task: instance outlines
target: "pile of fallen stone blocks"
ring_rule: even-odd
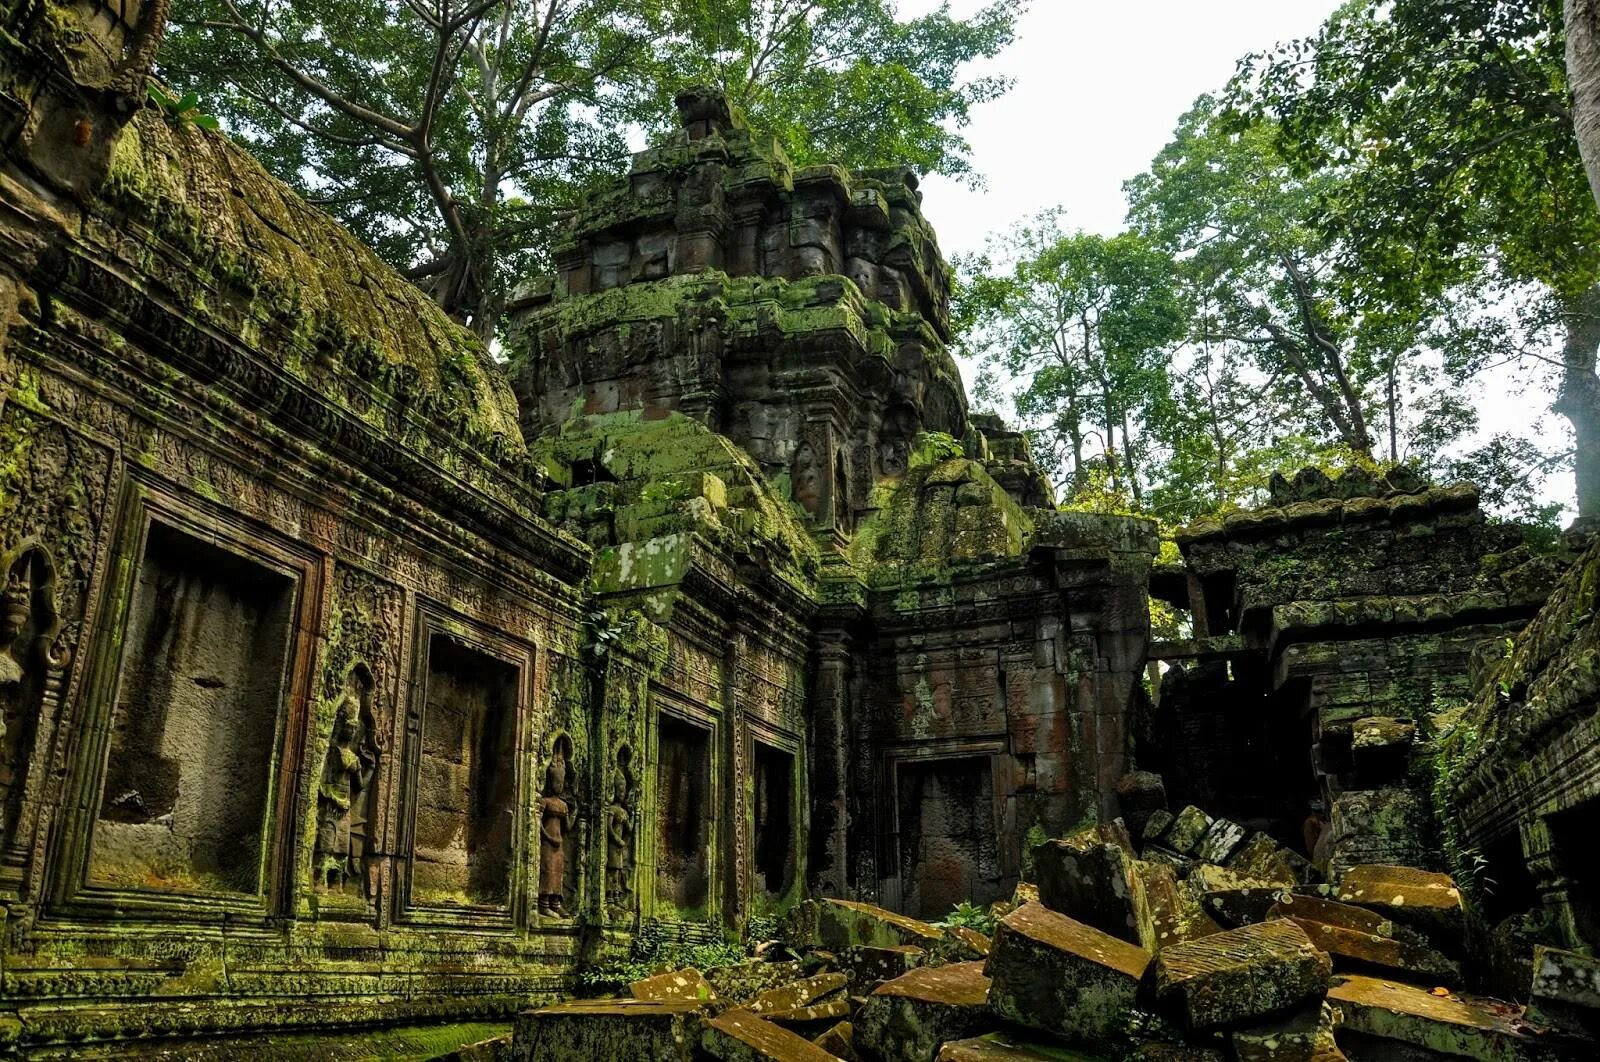
[[[863,903],[834,899],[806,901],[793,920],[790,944],[805,957],[708,971],[674,970],[632,984],[628,998],[561,1003],[520,1016],[509,1057],[535,1062],[587,1059],[692,1059],[878,1062],[1022,1062],[1047,1059],[1132,1059],[1207,1062],[1420,1062],[1431,1059],[1519,1062],[1600,1057],[1600,962],[1570,952],[1539,948],[1530,1004],[1523,1008],[1463,992],[1465,924],[1460,894],[1448,876],[1406,867],[1362,863],[1323,883],[1307,861],[1271,839],[1191,807],[1144,816],[1139,845],[1121,819],[1045,842],[1032,852],[1032,881],[992,909],[998,920],[992,939],[971,929],[930,924]]]

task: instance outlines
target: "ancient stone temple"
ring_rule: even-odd
[[[1021,434],[970,410],[947,344],[949,279],[911,172],[798,168],[714,92],[681,95],[681,127],[576,212],[548,275],[517,288],[501,361],[328,218],[305,204],[229,140],[145,105],[144,89],[166,8],[7,4],[0,69],[0,1054],[139,1050],[325,1057],[339,1036],[357,1053],[435,1055],[519,1025],[499,1050],[518,1058],[1029,1058],[1023,1035],[1116,1056],[1278,1058],[1284,1042],[1329,1059],[1336,1012],[1350,1057],[1556,1057],[1594,1031],[1583,948],[1600,947],[1596,864],[1582,831],[1596,794],[1595,554],[1537,556],[1479,510],[1476,492],[1391,471],[1278,482],[1269,506],[1188,527],[1165,563],[1151,520],[1059,509]],[[1459,877],[1472,854],[1507,885],[1480,906],[1532,1006],[1516,1020],[1431,988],[1468,979]],[[729,972],[666,971],[628,986],[633,999],[569,1002],[589,971],[650,941],[740,941],[758,929],[782,943]],[[1151,594],[1188,616],[1192,638],[1150,642]],[[1000,919],[992,936],[940,920],[962,902]]]

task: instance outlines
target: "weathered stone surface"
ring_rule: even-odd
[[[1138,942],[1145,950],[1153,953],[1168,945],[1221,931],[1223,926],[1218,924],[1202,906],[1201,895],[1189,878],[1180,883],[1171,865],[1141,861],[1133,863],[1136,884],[1135,911],[1138,922]],[[1196,873],[1205,867],[1196,867]]]
[[[845,1062],[857,1062],[858,1056],[855,1051],[853,1037],[853,1024],[848,1021],[840,1021],[813,1039],[814,1044]]]
[[[1303,929],[1317,947],[1338,958],[1385,967],[1448,984],[1460,983],[1461,971],[1457,964],[1433,948],[1422,934],[1378,913],[1329,899],[1286,893],[1270,912],[1270,918],[1290,918]]]
[[[1289,886],[1308,881],[1311,868],[1305,857],[1280,845],[1266,833],[1258,832],[1231,856],[1226,865],[1230,869],[1244,876]]]
[[[1113,843],[1076,844],[1066,840],[1052,840],[1034,849],[1034,863],[1041,902],[1047,907],[1130,942],[1139,943],[1136,892],[1139,886],[1133,870],[1130,850]]]
[[[740,1008],[759,1015],[775,1011],[786,1011],[808,1006],[836,993],[842,994],[848,983],[847,975],[837,972],[826,972],[761,992]]]
[[[1435,995],[1429,990],[1388,980],[1356,975],[1343,976],[1328,992],[1328,1000],[1343,1012],[1343,1030],[1380,1042],[1371,1049],[1364,1048],[1353,1057],[1462,1057],[1480,1062],[1514,1062],[1571,1057],[1563,1045],[1545,1042],[1539,1037],[1523,1030],[1513,1018],[1493,1007],[1489,1002],[1455,994]]]
[[[863,1054],[890,1062],[925,1062],[933,1057],[942,1043],[967,1037],[993,1023],[987,1004],[990,982],[981,962],[967,962],[916,970],[876,988],[860,1008],[854,1023],[856,1048]]]
[[[1339,877],[1336,895],[1340,901],[1377,910],[1399,921],[1439,935],[1438,941],[1460,940],[1464,933],[1464,915],[1460,893],[1449,875],[1400,866],[1362,864],[1347,868]]]
[[[1216,818],[1198,841],[1194,854],[1201,862],[1220,865],[1226,864],[1232,856],[1245,842],[1248,832],[1246,828],[1226,819]]]
[[[1230,1037],[1237,1062],[1342,1062],[1345,1056],[1336,1044],[1335,1030],[1343,1015],[1324,1000],[1304,1006],[1289,1014],[1261,1024],[1233,1030]]]
[[[1357,777],[1363,785],[1373,786],[1397,783],[1404,779],[1410,766],[1411,752],[1416,736],[1416,727],[1413,721],[1388,717],[1364,717],[1353,722],[1351,733],[1351,753]]]
[[[1200,808],[1190,805],[1182,809],[1167,828],[1161,838],[1162,843],[1182,855],[1196,856],[1201,839],[1212,824],[1213,819]]]
[[[704,1019],[699,1039],[700,1047],[706,1054],[723,1062],[835,1062],[836,1057],[809,1040],[742,1009],[730,1009],[717,1016]],[[618,1058],[627,1056],[596,1056],[596,1058]]]
[[[1149,816],[1140,832],[1140,837],[1147,842],[1159,841],[1166,832],[1173,824],[1175,817],[1170,811],[1161,809],[1154,812]]]
[[[661,1002],[703,1002],[716,1000],[715,990],[698,969],[686,968],[637,981],[629,985],[630,994],[634,999]]]
[[[1275,919],[1172,946],[1158,954],[1154,968],[1154,987],[1159,999],[1177,1008],[1190,1028],[1203,1029],[1239,1024],[1274,1014],[1324,996],[1331,976],[1328,956],[1317,950],[1299,926],[1285,919]]]
[[[797,959],[777,962],[754,961],[717,968],[704,975],[719,998],[738,1004],[743,1004],[763,992],[801,980],[805,977],[805,965]]]
[[[1600,960],[1563,949],[1537,945],[1534,949],[1530,997],[1527,1013],[1528,1018],[1572,1036],[1600,1040]]]
[[[687,1002],[663,1003],[641,1000],[571,1002],[524,1012],[517,1020],[511,1053],[514,1062],[592,1062],[596,1059],[636,1059],[689,1060],[699,1036],[701,1015],[705,1005]]]
[[[1113,1040],[1126,1013],[1136,1005],[1139,984],[1151,959],[1143,949],[1037,904],[1027,904],[999,923],[987,969],[992,980],[988,1001],[994,1012],[1007,1020],[1079,1042],[1104,1043]]]
[[[923,948],[907,945],[889,947],[853,946],[840,952],[836,963],[849,979],[848,992],[853,995],[867,995],[878,983],[899,977],[923,964],[927,953]]]
[[[1161,775],[1141,770],[1127,773],[1117,783],[1118,805],[1131,837],[1138,838],[1143,836],[1147,824],[1157,812],[1164,812],[1167,805],[1167,797]]]
[[[1233,928],[1264,921],[1287,887],[1283,883],[1263,880],[1227,868],[1204,864],[1195,868],[1186,881],[1187,888],[1198,893],[1204,910],[1224,926]]]
[[[1387,788],[1342,793],[1333,801],[1331,819],[1332,846],[1329,873],[1336,877],[1353,866],[1364,864],[1419,866],[1427,860],[1425,840],[1427,814],[1421,795],[1409,789]]]
[[[986,958],[991,948],[991,940],[981,932],[966,926],[944,926],[942,939],[929,950],[930,960],[937,962],[962,962]]]
[[[943,937],[942,931],[932,924],[908,917],[871,904],[841,899],[827,898],[813,902],[814,906],[819,944],[834,952],[853,946],[893,947],[906,945],[929,948],[938,943]]]
[[[1091,1056],[1063,1049],[1055,1044],[1032,1044],[1012,1033],[995,1032],[981,1036],[944,1043],[937,1056],[937,1062],[1081,1062],[1091,1062]]]

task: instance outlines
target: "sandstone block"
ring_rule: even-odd
[[[1165,832],[1161,842],[1181,855],[1192,856],[1196,855],[1200,841],[1212,824],[1212,818],[1196,806],[1190,805],[1180,811]]]
[[[1522,1030],[1506,1015],[1475,998],[1457,995],[1437,996],[1428,990],[1384,979],[1353,975],[1343,977],[1328,993],[1328,1000],[1344,1013],[1342,1041],[1351,1033],[1372,1041],[1371,1049],[1363,1049],[1357,1057],[1432,1058],[1450,1055],[1485,1062],[1517,1062],[1572,1057],[1555,1045],[1546,1044]]]
[[[1174,820],[1172,813],[1163,809],[1153,812],[1146,821],[1144,826],[1140,833],[1141,838],[1147,842],[1158,841],[1172,824]]]
[[[861,1007],[854,1023],[856,1046],[862,1054],[889,1062],[930,1062],[943,1042],[965,1038],[993,1024],[987,1003],[990,981],[981,962],[967,962],[916,970],[876,988]]]
[[[1282,883],[1262,880],[1220,866],[1200,865],[1192,873],[1185,884],[1199,895],[1203,909],[1224,927],[1237,928],[1267,920],[1269,912],[1286,890]]]
[[[1152,954],[1166,946],[1221,931],[1222,927],[1202,908],[1197,891],[1186,881],[1180,883],[1172,866],[1139,860],[1132,864],[1138,887],[1135,893],[1139,935],[1138,943]]]
[[[1309,861],[1299,854],[1282,846],[1266,833],[1258,832],[1231,856],[1226,865],[1231,869],[1245,876],[1289,886],[1309,881],[1311,869]]]
[[[708,1002],[716,999],[716,992],[698,969],[685,968],[636,981],[628,986],[633,999],[660,1002]]]
[[[1147,771],[1133,771],[1124,775],[1117,783],[1118,802],[1131,836],[1137,837],[1142,836],[1146,824],[1155,813],[1166,809],[1167,799],[1163,779],[1159,774]]]
[[[837,1062],[836,1057],[810,1041],[745,1010],[733,1009],[715,1017],[704,1019],[699,1041],[701,1049],[708,1055],[724,1062]],[[594,1056],[598,1059],[618,1059],[625,1056]]]
[[[1600,1040],[1600,960],[1570,951],[1537,945],[1534,949],[1532,980],[1527,1014],[1528,1018],[1571,1036]]]
[[[1053,1045],[1032,1045],[1010,1033],[994,1032],[983,1036],[949,1042],[943,1045],[937,1056],[937,1062],[1049,1062],[1065,1057],[1060,1048]]]
[[[1368,717],[1357,720],[1352,726],[1351,752],[1358,778],[1366,785],[1378,785],[1403,781],[1407,773],[1416,730],[1412,721],[1387,717]]]
[[[1336,894],[1340,901],[1373,909],[1434,934],[1440,943],[1460,941],[1464,933],[1464,916],[1460,893],[1450,875],[1401,866],[1363,864],[1349,867],[1339,876]]]
[[[1194,854],[1201,862],[1222,865],[1245,843],[1248,832],[1243,826],[1226,819],[1214,819],[1199,841]]]
[[[805,975],[805,965],[798,961],[767,962],[758,960],[716,969],[705,975],[719,998],[741,1004],[768,990],[803,979]]]
[[[1303,1007],[1287,1015],[1261,1024],[1234,1030],[1230,1037],[1237,1062],[1341,1062],[1345,1057],[1335,1042],[1335,1029],[1342,1015],[1324,1000]]]
[[[899,977],[922,964],[926,954],[923,948],[902,945],[885,948],[858,946],[845,949],[838,956],[837,964],[849,979],[848,992],[853,995],[866,995],[881,982]]]
[[[1129,850],[1116,844],[1102,843],[1080,846],[1065,840],[1053,840],[1040,845],[1034,849],[1034,862],[1041,902],[1047,907],[1108,933],[1134,943],[1139,942],[1135,895],[1137,886]]]
[[[1287,919],[1273,919],[1165,948],[1155,959],[1154,982],[1157,998],[1179,1010],[1189,1028],[1204,1029],[1243,1024],[1279,1013],[1322,997],[1326,992],[1331,971],[1328,956],[1317,950],[1301,928]]]
[[[992,981],[988,1002],[996,1014],[1012,1022],[1080,1042],[1105,1043],[1114,1039],[1121,1020],[1136,1005],[1139,984],[1151,959],[1143,949],[1038,904],[1026,904],[999,924],[987,969]]]
[[[639,1000],[575,1001],[525,1012],[517,1018],[511,1052],[513,1062],[591,1062],[595,1059],[651,1059],[688,1061],[699,1036],[699,1020],[705,1004],[687,1002],[667,1003]]]
[[[848,983],[847,975],[837,972],[826,972],[766,990],[758,994],[742,1008],[757,1015],[805,1007],[823,1000],[831,995],[842,995]]]
[[[1331,812],[1331,835],[1334,839],[1330,860],[1330,876],[1336,877],[1356,865],[1374,863],[1391,865],[1414,866],[1423,862],[1426,854],[1425,837],[1427,813],[1420,795],[1408,789],[1389,788],[1346,792],[1334,799]]]
[[[814,1044],[845,1062],[857,1062],[858,1058],[854,1048],[852,1023],[848,1021],[841,1021],[813,1039]]]
[[[1420,933],[1372,911],[1335,901],[1312,896],[1285,894],[1269,913],[1272,918],[1290,918],[1303,929],[1317,947],[1339,958],[1381,966],[1437,981],[1457,983],[1462,975],[1459,966],[1432,947]]]
[[[927,948],[939,942],[943,935],[936,926],[870,904],[840,899],[822,899],[815,904],[817,935],[822,947],[836,951],[855,945],[886,947],[909,945]]]

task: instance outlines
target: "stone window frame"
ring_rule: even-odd
[[[755,745],[759,743],[791,756],[793,765],[791,784],[791,850],[793,869],[788,891],[805,882],[807,866],[807,847],[805,840],[809,833],[808,767],[803,736],[746,713],[745,718],[745,762],[750,765],[750,777],[754,782]],[[759,870],[756,864],[754,831],[755,803],[751,798],[741,810],[744,828],[752,839],[749,852],[745,853],[747,864],[745,878],[750,884],[749,903],[761,914],[764,908],[778,906],[768,902],[766,892],[759,882]]]
[[[891,745],[882,752],[881,769],[885,787],[880,791],[888,794],[887,806],[878,818],[880,833],[876,847],[879,863],[878,885],[885,905],[894,910],[901,909],[906,889],[901,877],[899,776],[901,767],[910,764],[921,765],[952,760],[988,759],[991,783],[991,812],[997,838],[1002,836],[1004,806],[1009,793],[1004,783],[1005,774],[1010,758],[1007,738],[1000,736],[953,738]]]
[[[71,758],[62,827],[53,844],[46,886],[50,912],[160,922],[210,923],[272,931],[274,918],[287,914],[295,896],[296,832],[304,826],[298,814],[301,767],[322,651],[318,633],[325,627],[326,595],[332,564],[331,556],[193,492],[175,486],[142,469],[129,466],[115,508],[106,578],[99,589],[94,629],[85,635],[86,667],[82,686],[69,710],[78,741]],[[93,884],[89,880],[92,841],[103,792],[126,639],[141,568],[152,526],[158,523],[288,578],[292,584],[288,641],[265,798],[260,855],[259,892],[253,897],[221,893],[177,892]]]
[[[679,919],[676,906],[657,897],[658,855],[656,848],[660,810],[658,803],[660,759],[660,719],[664,714],[681,723],[708,731],[709,818],[707,848],[707,895],[704,925],[720,926],[724,913],[724,859],[718,857],[729,841],[728,827],[733,824],[725,809],[729,789],[722,775],[728,770],[724,714],[717,709],[698,705],[652,681],[645,713],[644,748],[648,750],[647,813],[636,828],[643,843],[636,843],[635,866],[635,893],[642,918],[675,925],[697,925],[702,923]]]
[[[397,828],[395,850],[391,858],[392,920],[399,925],[510,933],[529,925],[535,905],[530,893],[537,886],[537,819],[529,812],[530,787],[538,785],[534,759],[541,736],[534,733],[533,716],[544,692],[538,688],[540,647],[418,594],[412,611],[410,656],[402,699],[403,721],[399,736]],[[513,745],[513,807],[512,846],[507,904],[462,906],[412,902],[411,875],[420,774],[421,750],[431,643],[435,634],[448,636],[469,649],[508,664],[517,671]]]

